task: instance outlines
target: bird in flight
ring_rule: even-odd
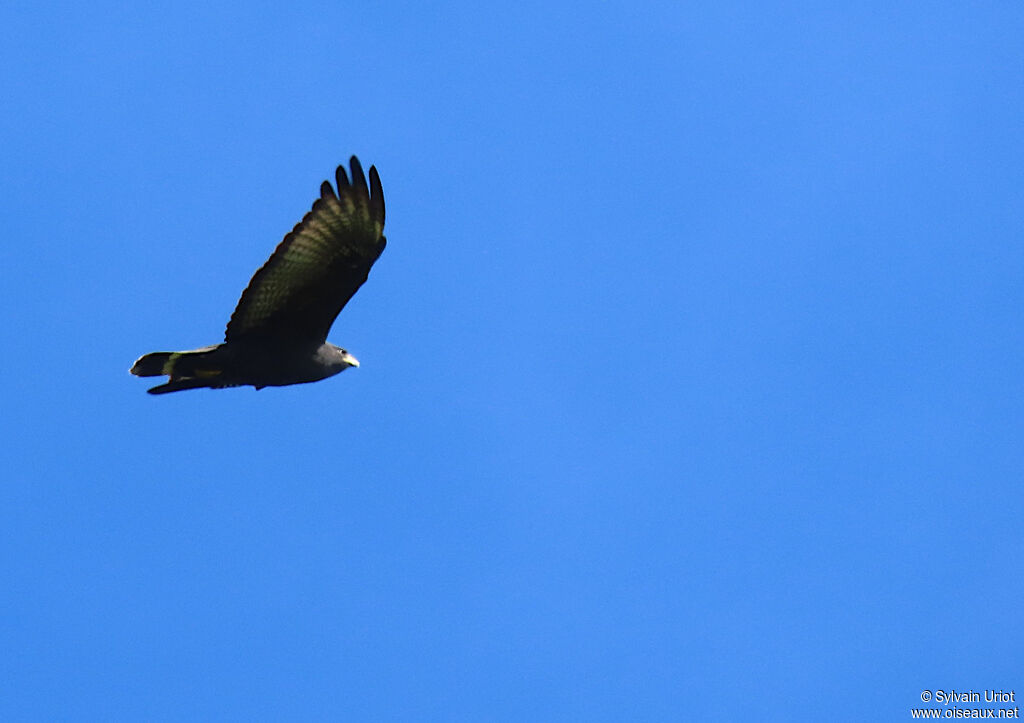
[[[325,341],[336,317],[368,277],[369,270],[387,245],[383,233],[385,210],[381,181],[374,166],[369,168],[369,187],[357,157],[350,159],[351,181],[342,165],[336,171],[337,193],[328,180],[321,184],[320,195],[304,218],[287,234],[264,265],[252,277],[228,323],[224,343],[188,351],[149,353],[139,358],[129,370],[134,376],[169,376],[168,382],[148,389],[151,395],[198,388],[219,388],[250,385],[258,388],[315,382],[360,364],[344,349]]]

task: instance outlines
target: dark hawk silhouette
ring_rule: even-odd
[[[312,209],[284,238],[267,261],[252,277],[227,325],[224,343],[188,351],[149,353],[136,360],[130,371],[136,376],[170,376],[168,382],[147,390],[152,395],[197,388],[219,388],[250,385],[258,389],[319,381],[359,364],[346,350],[325,341],[335,318],[368,277],[369,270],[385,248],[384,226],[385,208],[381,183],[375,167],[369,168],[369,187],[357,157],[350,159],[351,183],[342,165],[336,169],[337,193],[328,181],[324,181]]]

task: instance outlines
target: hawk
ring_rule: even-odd
[[[287,234],[264,265],[253,275],[228,322],[223,343],[188,351],[149,353],[139,358],[129,370],[134,376],[169,376],[168,382],[148,389],[151,395],[198,388],[219,388],[250,385],[257,388],[315,382],[360,365],[356,359],[344,349],[325,341],[336,317],[368,277],[370,269],[385,248],[384,226],[385,210],[381,181],[374,166],[369,168],[369,187],[358,158],[350,157],[351,182],[343,166],[336,168],[336,190],[325,180],[310,212]]]

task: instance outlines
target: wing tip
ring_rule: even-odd
[[[372,164],[369,171],[369,177],[370,185],[369,194],[371,203],[381,227],[383,228],[385,219],[385,204],[382,186],[377,169]]]
[[[366,180],[361,164],[356,156],[352,155],[350,159],[350,165],[352,181],[352,185],[357,189],[361,189],[368,192]]]
[[[357,156],[352,154],[349,161],[350,174],[346,172],[344,165],[339,165],[336,170],[337,197],[329,182],[325,181],[321,188],[321,194],[323,198],[341,197],[347,187],[364,191],[369,199],[376,219],[383,228],[385,217],[385,205],[383,191],[378,171],[375,166],[371,165],[369,171],[369,187],[361,164]]]

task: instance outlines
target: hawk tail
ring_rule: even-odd
[[[129,370],[133,375],[146,377],[166,375],[170,377],[167,383],[147,390],[152,394],[160,394],[187,389],[206,387],[226,386],[222,381],[223,368],[220,362],[210,358],[220,346],[212,346],[190,351],[176,352],[156,352],[144,355],[137,360]]]
[[[153,376],[159,376],[172,373],[173,365],[169,363],[174,353],[168,352],[153,352],[145,355],[136,360],[130,370],[131,374],[144,377]]]
[[[186,378],[182,379],[172,379],[168,382],[151,388],[146,391],[150,394],[157,395],[190,389],[212,387],[213,385],[209,379]]]

